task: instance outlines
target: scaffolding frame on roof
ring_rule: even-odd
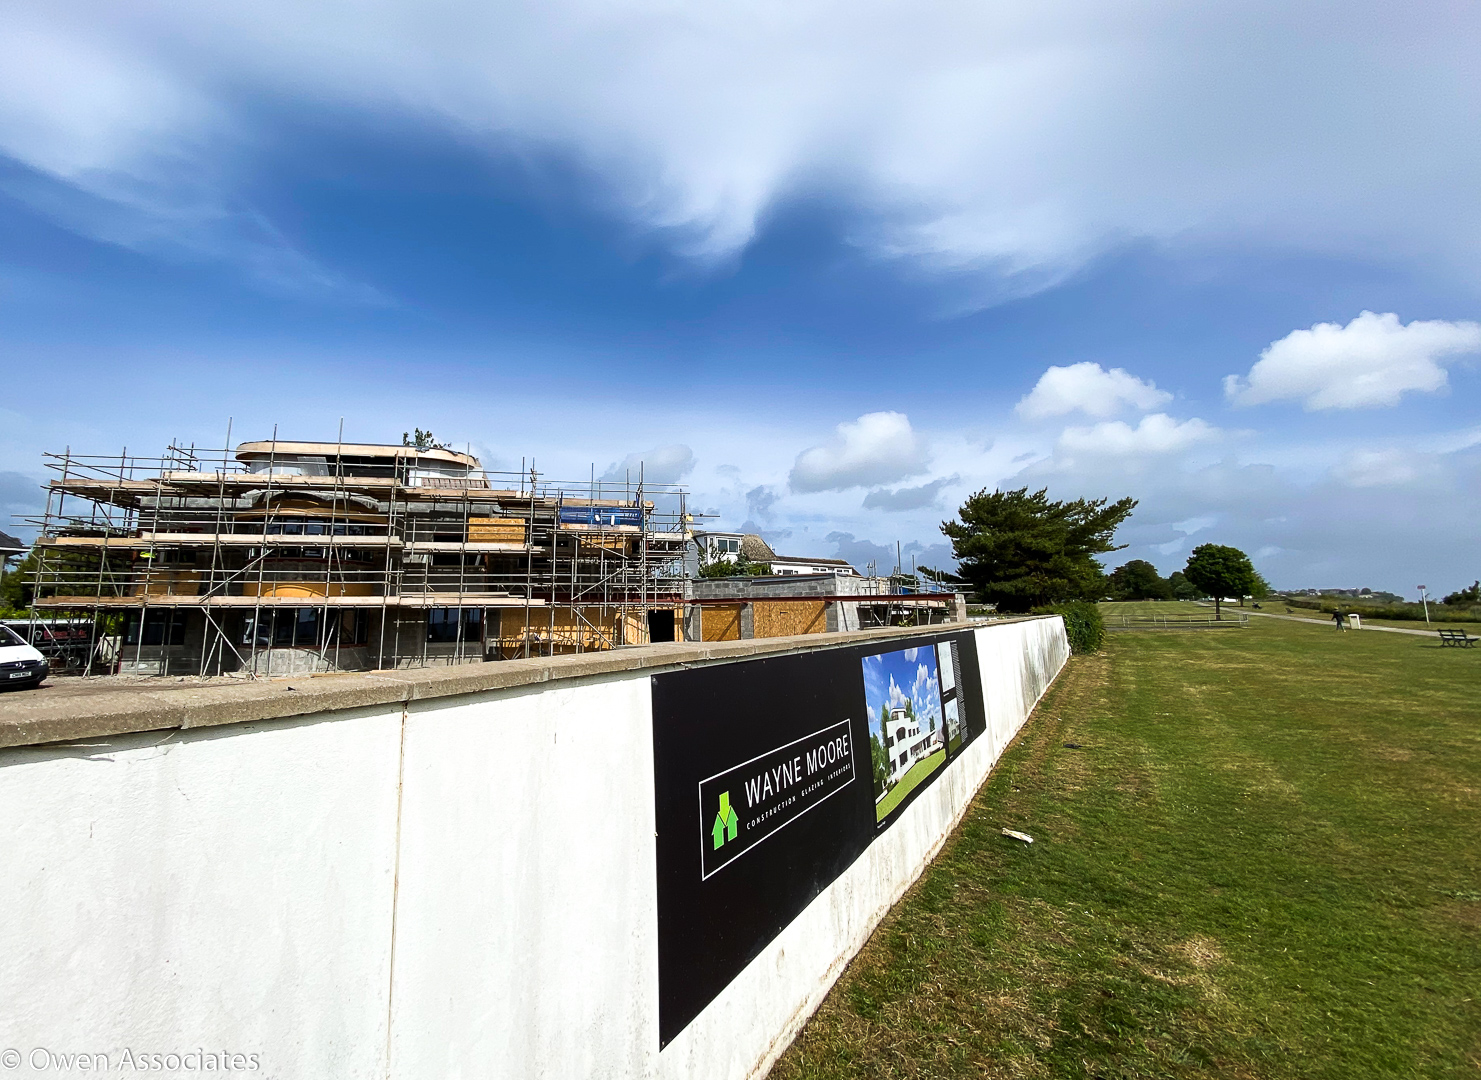
[[[230,427],[224,448],[203,448],[174,441],[159,455],[46,453],[43,461],[52,474],[43,516],[24,519],[38,528],[33,611],[89,612],[98,628],[118,639],[116,662],[142,666],[152,625],[167,646],[183,613],[200,613],[200,638],[193,657],[166,654],[159,674],[174,674],[169,665],[203,674],[259,671],[259,656],[284,646],[281,610],[295,611],[311,640],[288,631],[288,649],[314,650],[323,669],[340,669],[346,648],[362,649],[378,668],[607,649],[648,640],[649,611],[676,610],[683,601],[684,558],[690,536],[686,489],[630,476],[563,482],[544,477],[530,460],[517,473],[488,471],[472,456],[440,447],[384,446],[271,440],[231,447]],[[454,634],[430,656],[432,614],[419,635],[398,615],[430,609]],[[358,613],[378,614],[373,635]],[[98,664],[96,650],[86,658],[87,674]]]

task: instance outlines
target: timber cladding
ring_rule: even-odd
[[[702,608],[702,641],[714,641],[740,640],[742,604],[733,605],[708,605]]]
[[[821,600],[810,600],[801,599],[793,601],[756,603],[753,608],[753,637],[764,638],[820,633],[826,632],[826,602]]]

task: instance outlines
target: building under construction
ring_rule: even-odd
[[[505,474],[485,471],[476,457],[446,448],[272,441],[213,451],[171,446],[161,457],[46,455],[53,474],[37,543],[34,607],[42,612],[91,612],[109,649],[90,654],[88,670],[165,674],[274,674],[421,666],[607,649],[674,638],[681,632],[685,548],[691,538],[685,491],[632,478],[553,483],[531,467]]]

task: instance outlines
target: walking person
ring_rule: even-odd
[[[1340,632],[1345,632],[1348,628],[1347,617],[1339,611],[1334,613],[1333,618],[1337,628]]]

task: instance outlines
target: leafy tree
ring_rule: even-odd
[[[1172,587],[1162,578],[1153,564],[1144,560],[1133,560],[1112,571],[1109,577],[1111,594],[1119,600],[1160,600],[1171,599],[1173,595]]]
[[[888,783],[889,771],[889,760],[883,741],[883,724],[880,736],[871,737],[870,742],[872,775],[874,791],[876,797],[883,794]]]
[[[433,449],[442,450],[448,449],[447,445],[437,442],[431,430],[424,431],[417,427],[412,433],[403,432],[403,446],[413,447],[418,450],[424,451]]]
[[[771,573],[770,564],[750,562],[742,554],[734,561],[711,555],[706,549],[700,548],[698,574],[701,579],[720,579],[739,576],[765,576]]]
[[[941,530],[950,540],[963,578],[972,584],[981,598],[1008,612],[1026,612],[1039,605],[1074,599],[1098,600],[1105,592],[1106,578],[1094,556],[1126,546],[1113,544],[1114,532],[1138,503],[1129,497],[1112,503],[1105,499],[1062,502],[1048,500],[1046,488],[1029,495],[1027,487],[1007,492],[981,490],[966,501],[959,510],[960,521],[944,522]]]
[[[1464,606],[1481,604],[1481,580],[1473,582],[1472,586],[1447,595],[1443,598],[1442,603],[1449,606]]]
[[[1182,570],[1171,573],[1166,580],[1174,598],[1181,600],[1188,600],[1199,599],[1204,595],[1193,583],[1189,581]]]
[[[1242,597],[1254,590],[1258,576],[1246,554],[1237,548],[1205,543],[1192,551],[1184,572],[1188,581],[1215,600],[1217,618],[1221,618],[1221,598],[1230,595]]]
[[[39,560],[37,550],[33,548],[19,563],[7,563],[0,587],[0,615],[13,616],[21,614],[29,609],[32,598],[34,581]]]

